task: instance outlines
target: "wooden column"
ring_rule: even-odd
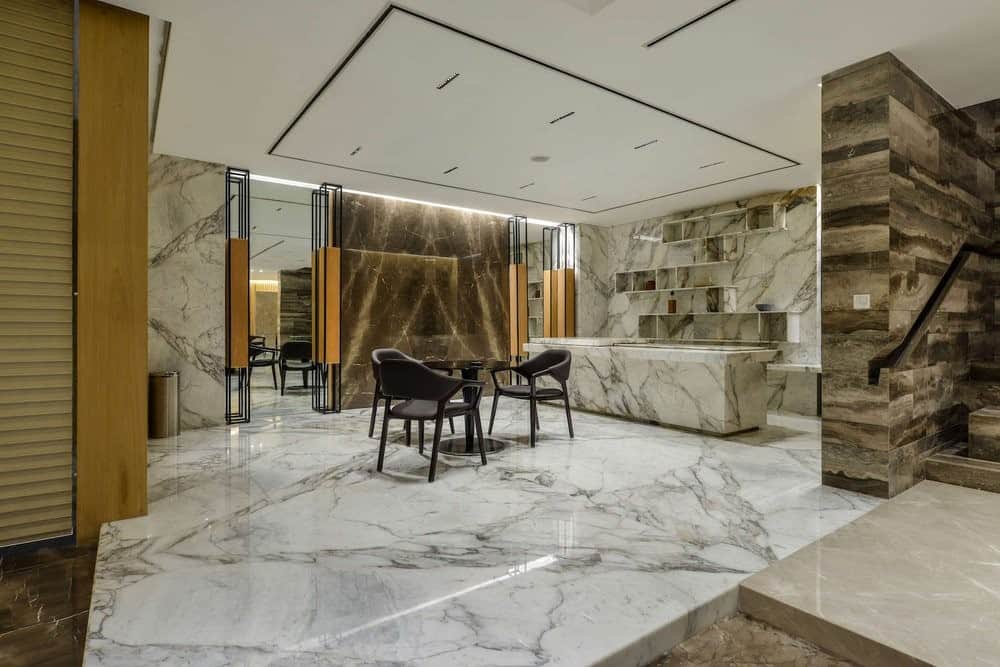
[[[528,311],[527,288],[527,264],[522,263],[508,265],[509,273],[509,354],[513,357],[524,356],[523,346],[528,340]]]
[[[250,323],[249,300],[249,240],[240,238],[227,238],[226,243],[226,270],[228,275],[226,299],[226,313],[229,336],[226,354],[226,367],[232,369],[249,368],[249,337]]]
[[[575,269],[559,269],[554,272],[555,292],[556,337],[575,337]]]
[[[103,522],[142,515],[147,511],[147,359],[148,17],[90,0],[80,2],[77,200],[76,425],[77,493],[76,531],[79,542],[95,541]]]

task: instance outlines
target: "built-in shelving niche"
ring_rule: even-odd
[[[543,286],[542,281],[529,280],[527,288],[528,290],[528,338],[535,338],[543,336],[543,296],[542,292]]]
[[[799,313],[779,311],[736,312],[738,286],[731,284],[733,265],[743,254],[748,236],[784,232],[786,228],[786,208],[777,204],[737,208],[662,223],[662,244],[667,247],[667,265],[617,273],[615,277],[615,292],[633,298],[644,298],[650,301],[650,312],[639,317],[639,336],[663,340],[727,342],[798,342]]]

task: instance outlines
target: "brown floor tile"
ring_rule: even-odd
[[[76,667],[82,664],[88,612],[82,613],[50,623],[43,623],[5,633],[0,635],[0,665],[7,667]]]

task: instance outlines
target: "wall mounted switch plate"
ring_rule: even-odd
[[[870,294],[853,294],[853,306],[855,310],[865,310],[870,309]]]

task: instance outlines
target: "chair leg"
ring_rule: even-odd
[[[405,425],[405,432],[406,438],[405,443],[407,447],[411,447],[412,433],[412,424],[411,420],[406,420]]]
[[[480,451],[482,465],[486,465],[487,462],[484,445],[483,431],[482,427],[481,418],[478,410],[475,410],[474,415],[478,446]]]
[[[564,397],[563,395],[568,428],[570,437],[574,439],[574,433],[571,415],[571,411],[568,398],[568,392],[564,385],[563,390]]]
[[[278,389],[277,375],[275,366],[272,362],[271,366],[272,374],[272,378],[275,390],[276,389]]]
[[[499,391],[495,391],[493,397],[490,420],[488,428],[487,433],[491,435],[494,425],[495,417],[497,409],[498,401],[500,395]]]
[[[369,438],[373,437],[376,418],[379,398],[377,393],[373,395],[373,401],[372,405],[370,421]]]
[[[448,417],[451,435],[455,433],[455,429],[453,417]]]
[[[282,396],[285,394],[286,380],[286,370],[283,366],[280,371],[281,385],[280,392]]]
[[[430,466],[428,481],[433,482],[435,478],[436,467],[443,423],[443,418],[440,416],[435,419],[435,427]]]
[[[421,419],[418,422],[418,441],[419,453],[423,454],[424,450],[425,428],[425,421]]]
[[[536,434],[537,414],[535,401],[530,398],[529,403],[530,441],[530,445],[533,449],[535,446]]]
[[[387,399],[385,404],[383,420],[377,465],[377,471],[381,472],[383,468],[383,464],[387,441],[389,417],[389,399]]]
[[[536,430],[541,430],[540,421],[538,412],[537,407],[537,403],[535,403],[534,416]]]
[[[308,373],[307,369],[302,371],[303,381],[303,385],[304,389],[309,387],[308,380]]]

